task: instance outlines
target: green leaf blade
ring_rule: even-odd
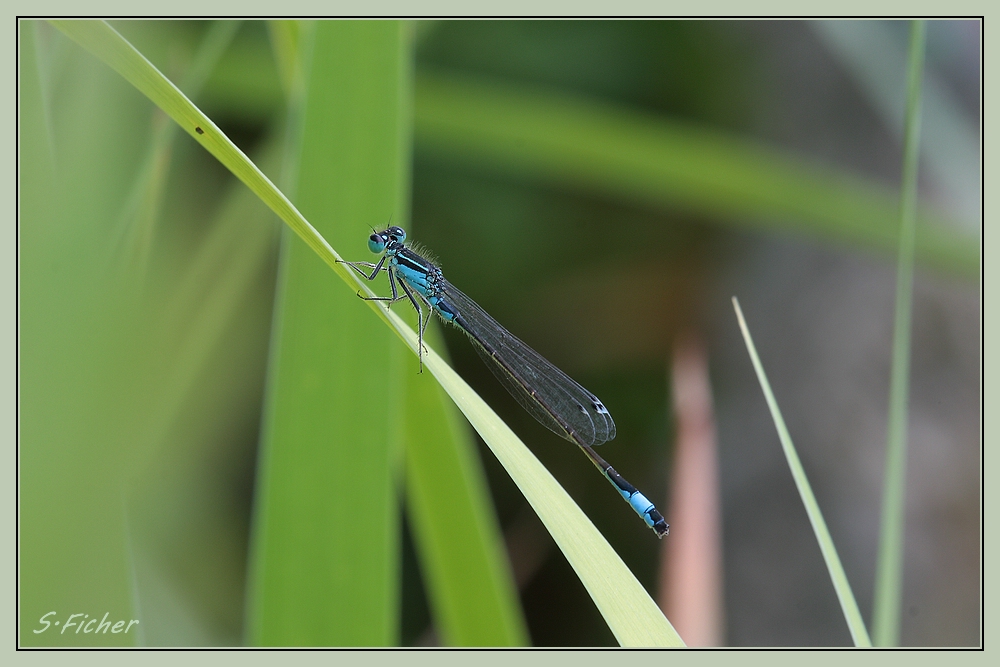
[[[359,308],[358,298],[330,279],[329,270],[308,246],[289,236],[282,256],[279,303],[268,390],[258,506],[261,520],[255,537],[250,628],[253,643],[268,645],[386,646],[398,643],[399,525],[396,486],[399,444],[396,405],[400,402],[399,368],[404,360],[389,332]],[[406,64],[400,25],[393,22],[325,22],[317,25],[308,66],[296,200],[328,237],[348,246],[365,220],[379,220],[395,210],[405,214],[408,171],[399,167],[409,161],[399,134],[405,132],[400,71]]]
[[[800,461],[760,360],[737,299],[733,296],[733,304],[746,346],[777,430],[783,451],[812,526],[854,642],[856,647],[871,647],[871,641],[833,541]]]
[[[881,522],[875,586],[873,626],[877,646],[897,646],[899,642],[903,573],[903,548],[905,521],[905,479],[907,455],[907,429],[910,364],[910,336],[913,302],[913,283],[921,110],[921,96],[926,30],[925,21],[911,21],[906,113],[904,137],[903,175],[900,199],[900,220],[891,379]]]
[[[530,641],[497,519],[493,510],[485,475],[464,421],[432,375],[412,373],[412,360],[404,374],[407,393],[405,427],[407,504],[436,626],[443,644],[450,646],[526,646]],[[428,342],[441,341],[432,326],[428,331]]]
[[[621,646],[638,647],[654,646],[676,647],[685,645],[646,591],[578,506],[531,452],[499,417],[432,348],[428,347],[424,353],[424,364],[485,441],[534,509],[579,577]],[[384,309],[384,314],[398,334],[415,353],[417,348],[416,334],[393,312]]]

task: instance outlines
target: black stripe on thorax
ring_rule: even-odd
[[[405,247],[402,247],[396,253],[396,259],[398,264],[410,269],[423,271],[427,273],[433,272],[437,267],[429,261]]]

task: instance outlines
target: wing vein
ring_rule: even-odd
[[[454,307],[458,314],[454,322],[468,335],[477,352],[500,382],[522,406],[543,425],[569,441],[588,446],[598,445],[615,438],[616,429],[611,416],[598,398],[503,327],[471,299],[443,278],[440,287],[440,295]]]

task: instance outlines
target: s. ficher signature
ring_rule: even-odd
[[[64,634],[68,631],[77,634],[83,633],[88,634],[108,634],[109,630],[112,634],[127,633],[133,626],[139,624],[139,620],[107,620],[111,612],[106,612],[101,620],[84,613],[74,613],[64,620],[58,619],[56,611],[50,611],[42,616],[39,620],[40,627],[31,631],[35,634],[42,634],[51,629],[58,630],[59,634]]]

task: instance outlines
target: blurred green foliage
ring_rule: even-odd
[[[496,553],[498,521],[509,536],[533,534],[519,494],[489,455],[482,460],[498,518],[485,501],[479,464],[462,449],[469,432],[387,333],[295,238],[286,238],[279,272],[279,230],[271,212],[186,135],[164,130],[170,122],[120,77],[46,23],[20,23],[21,644],[272,644],[502,644],[526,641],[506,567]],[[301,79],[310,94],[295,104],[294,64],[305,43],[257,21],[226,29],[211,22],[122,22],[113,25],[186,93],[280,186],[348,259],[366,259],[365,232],[393,216],[441,258],[450,280],[611,406],[621,435],[604,455],[651,498],[664,498],[668,436],[664,350],[676,330],[697,323],[704,276],[724,259],[731,227],[799,235],[882,251],[893,247],[894,186],[742,137],[753,125],[757,60],[752,39],[730,22],[441,22],[416,25],[322,24]],[[650,591],[654,589],[658,546],[584,459],[537,425],[502,392],[458,333],[443,332],[458,370],[537,451]],[[533,643],[610,645],[614,639],[562,559],[544,557],[550,543],[537,536],[511,555],[515,571],[541,553],[521,582],[521,601]],[[917,257],[958,276],[978,275],[978,241],[942,230],[948,215],[925,207]],[[35,634],[41,614],[51,611],[142,618],[140,635]],[[432,484],[436,460],[462,478],[459,506],[447,516],[449,487]],[[330,443],[330,424],[350,435]],[[299,369],[289,386],[275,373]],[[474,554],[467,573],[455,554]],[[447,431],[441,442],[412,442]]]

